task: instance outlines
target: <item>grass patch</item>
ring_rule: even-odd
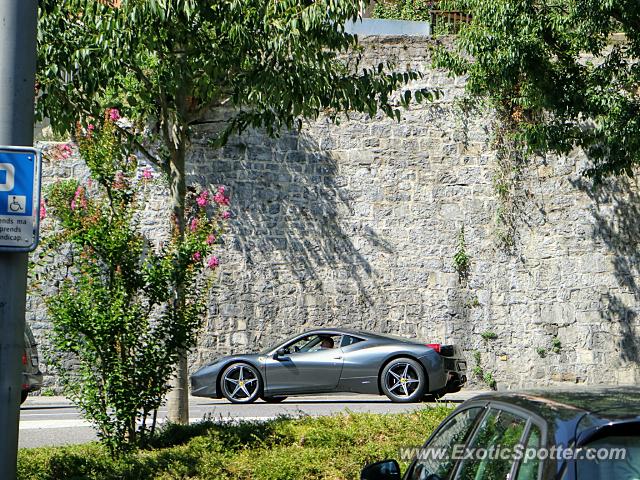
[[[233,425],[221,425],[209,421],[190,426],[168,425],[154,441],[152,447],[113,460],[109,455],[107,449],[96,443],[66,447],[24,449],[19,451],[18,476],[20,480],[45,480],[86,479],[97,480],[192,479],[241,480],[356,479],[365,464],[387,458],[397,458],[399,446],[421,446],[428,436],[452,409],[444,406],[439,406],[404,414],[375,414],[349,413],[317,418],[307,417],[296,419],[281,418],[263,423],[246,422]]]

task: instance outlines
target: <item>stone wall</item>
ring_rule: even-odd
[[[628,383],[640,381],[639,259],[636,250],[639,228],[640,198],[635,182],[620,180],[594,190],[580,174],[586,161],[579,155],[533,159],[513,189],[515,244],[509,250],[501,246],[496,215],[501,206],[494,184],[496,162],[491,143],[491,115],[487,110],[465,108],[462,103],[464,79],[453,80],[428,67],[428,38],[370,37],[364,39],[368,63],[390,60],[420,68],[426,74],[420,83],[443,90],[439,100],[405,111],[401,122],[355,115],[336,126],[323,119],[305,126],[301,133],[288,133],[274,141],[255,131],[233,139],[223,150],[212,150],[207,143],[217,125],[215,117],[195,133],[188,169],[190,182],[230,186],[234,218],[210,305],[210,315],[191,363],[193,369],[220,354],[257,349],[295,333],[318,326],[339,326],[402,334],[429,342],[454,342],[462,347],[471,367],[477,350],[484,372],[491,372],[500,387],[534,386],[559,382]],[[471,257],[468,278],[460,278],[452,260],[464,225],[466,253]],[[150,208],[145,230],[155,231],[167,207],[161,194]],[[45,176],[81,174],[81,166],[68,162],[63,166],[45,166]],[[33,304],[31,319],[40,338],[47,326],[43,309]]]

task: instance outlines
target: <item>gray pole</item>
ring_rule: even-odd
[[[37,0],[0,0],[0,145],[33,146],[34,98],[36,61]],[[16,478],[22,359],[23,353],[28,253],[0,253],[0,479],[9,480]]]

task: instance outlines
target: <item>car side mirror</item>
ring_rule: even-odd
[[[360,480],[400,480],[401,477],[399,464],[394,460],[386,460],[367,465],[361,472]]]
[[[275,353],[274,358],[276,358],[283,357],[287,355],[287,350],[284,348],[279,348]]]

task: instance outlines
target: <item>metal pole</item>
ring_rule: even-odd
[[[33,141],[35,72],[36,68],[37,0],[0,0],[0,145],[33,146]],[[24,347],[24,332],[28,253],[0,253],[0,479],[16,479],[19,424],[19,406],[20,402],[22,358]]]

